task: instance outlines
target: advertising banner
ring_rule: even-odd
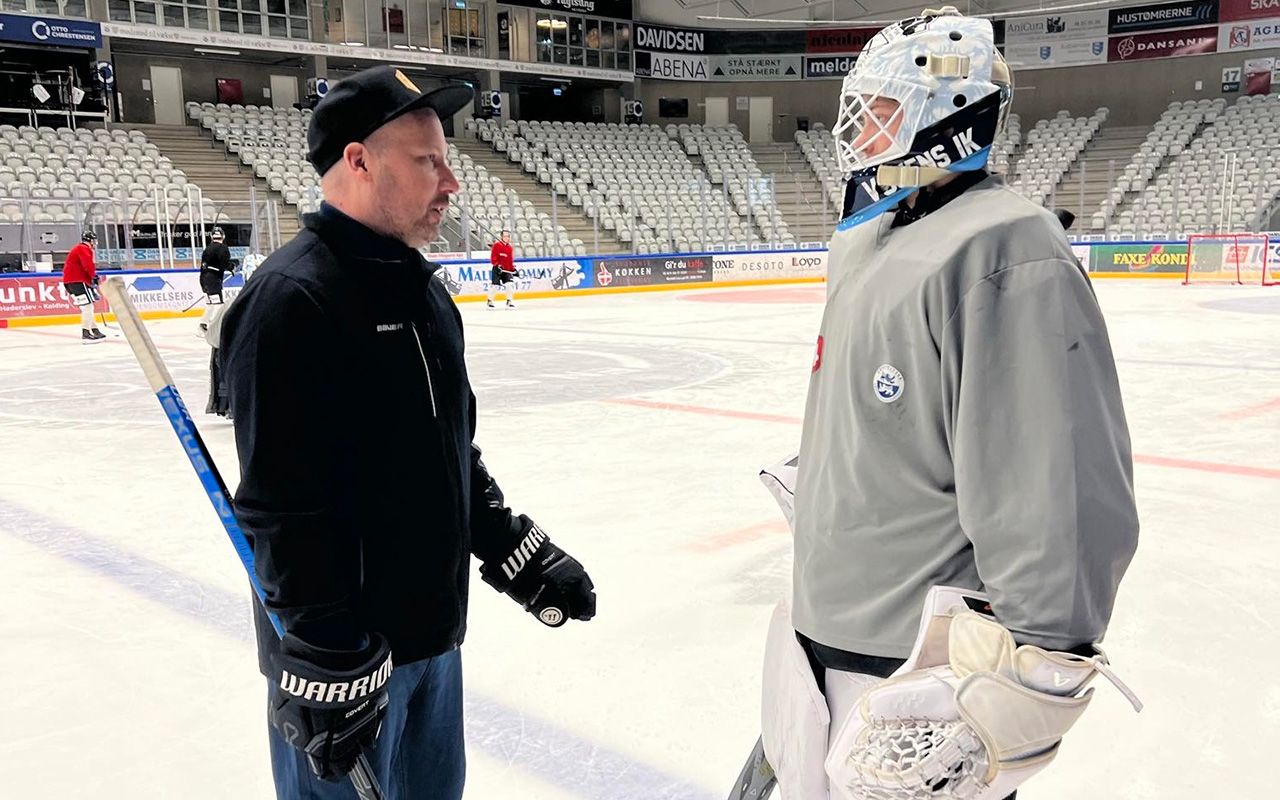
[[[591,262],[593,283],[600,288],[711,282],[713,278],[712,256],[682,256],[597,259]]]
[[[838,53],[851,54],[860,53],[870,39],[878,32],[878,28],[848,28],[844,29],[814,28],[806,32],[805,52],[811,54],[834,54]]]
[[[713,56],[709,57],[710,79],[718,81],[796,80],[801,79],[803,72],[802,55],[734,55],[732,56]]]
[[[707,81],[709,72],[708,57],[701,55],[682,55],[678,54],[637,51],[634,54],[634,72],[637,77],[645,77],[668,80],[699,81]]]
[[[804,30],[796,29],[772,30],[725,30],[694,28],[680,28],[644,23],[636,23],[634,49],[655,52],[731,55],[797,54],[805,51],[807,38]]]
[[[81,48],[101,48],[103,43],[101,26],[95,22],[80,20],[0,14],[0,40],[27,43],[39,45]]]
[[[546,11],[594,15],[629,20],[633,18],[633,0],[498,0],[501,4],[525,7]]]
[[[1187,245],[1183,242],[1162,244],[1117,244],[1095,245],[1091,247],[1089,266],[1091,272],[1108,273],[1185,273],[1187,261]]]
[[[1013,18],[1005,20],[1005,42],[1010,45],[1018,44],[1049,43],[1072,39],[1103,39],[1108,31],[1108,15],[1105,9],[1073,13],[1048,13],[1042,15]]]
[[[78,309],[72,302],[63,287],[60,274],[59,275],[29,276],[0,279],[0,320],[19,318],[79,314]],[[106,310],[106,300],[99,300],[95,305],[95,312]]]
[[[561,259],[551,260],[518,261],[516,265],[520,274],[514,284],[515,292],[547,292],[591,288],[591,271],[577,260]],[[484,296],[490,283],[491,266],[488,261],[444,264],[435,276],[445,284],[451,296]]]
[[[1029,69],[1106,63],[1108,55],[1106,38],[1093,40],[1058,41],[1051,44],[1010,44],[1005,46],[1005,57],[1016,68]]]
[[[155,271],[119,273],[125,282],[128,295],[140,312],[182,312],[194,305],[201,309],[200,299],[204,296],[199,287],[199,270],[159,270]],[[78,310],[66,295],[58,275],[35,277],[0,278],[0,320],[29,317],[78,315]],[[243,287],[243,277],[234,274],[223,281],[224,297],[229,302]],[[95,311],[110,311],[106,301],[101,299],[95,306]],[[104,279],[113,273],[101,273]]]
[[[1280,0],[1220,0],[1220,21],[1225,22],[1280,17]]]
[[[708,52],[706,46],[707,31],[684,29],[638,23],[634,25],[634,49],[656,52],[683,53],[699,54]]]
[[[1280,47],[1280,17],[1253,22],[1230,23],[1219,26],[1219,52]]]
[[[857,57],[853,55],[827,55],[823,56],[806,56],[804,60],[804,78],[809,79],[843,79],[853,68],[856,63]]]
[[[1114,36],[1109,39],[1108,62],[1116,62],[1215,53],[1218,45],[1218,30],[1216,26],[1183,30],[1123,36]]]
[[[1275,66],[1276,58],[1256,58],[1245,61],[1243,70],[1244,74],[1245,89],[1246,95],[1265,95],[1270,93],[1273,83],[1273,70]]]
[[[714,281],[742,281],[825,277],[827,266],[827,250],[815,250],[800,252],[764,252],[719,255],[713,256]]]
[[[1109,11],[1108,31],[1112,34],[1116,34],[1169,29],[1218,23],[1218,0],[1188,0],[1182,2],[1123,7]]]
[[[1091,271],[1091,252],[1093,248],[1085,244],[1075,244],[1074,242],[1071,246],[1073,253],[1078,261],[1087,272]]]

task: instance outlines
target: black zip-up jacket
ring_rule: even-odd
[[[438,266],[427,263],[417,251],[380,235],[325,204],[318,213],[304,218],[305,229],[264,263],[223,320],[221,354],[234,419],[241,474],[234,508],[254,550],[257,577],[286,630],[322,647],[355,648],[369,631],[386,635],[398,665],[447,652],[463,642],[471,552],[484,561],[502,561],[519,542],[521,523],[506,507],[475,446],[476,406],[464,363],[461,317],[443,285],[431,277]],[[261,609],[255,612],[260,666],[265,675],[279,642]]]
[[[201,257],[202,268],[199,276],[202,290],[209,294],[217,294],[221,292],[223,280],[226,274],[233,270],[230,249],[223,242],[212,242],[203,251]]]

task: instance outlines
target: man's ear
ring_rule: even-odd
[[[368,173],[369,149],[362,143],[358,142],[354,142],[347,145],[343,152],[343,160],[353,172],[361,172]]]

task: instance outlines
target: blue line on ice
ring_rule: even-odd
[[[585,800],[711,800],[712,796],[704,789],[521,713],[489,698],[468,691],[465,710],[468,743],[496,759],[518,767],[557,788]],[[0,498],[0,532],[94,572],[135,593],[247,644],[252,643],[248,585],[242,597],[204,584],[187,575]]]

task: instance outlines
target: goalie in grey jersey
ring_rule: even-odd
[[[831,240],[826,302],[807,398],[794,500],[795,561],[792,603],[775,614],[766,654],[763,744],[785,799],[1000,800],[1054,758],[1059,740],[1090,700],[1086,682],[1110,671],[1095,646],[1108,626],[1119,583],[1136,549],[1138,524],[1133,492],[1130,442],[1106,326],[1088,278],[1074,256],[1058,220],[986,170],[988,155],[1008,113],[1013,87],[1009,69],[994,45],[991,23],[947,8],[890,26],[869,41],[843,85],[834,136],[847,183],[844,218]]]

